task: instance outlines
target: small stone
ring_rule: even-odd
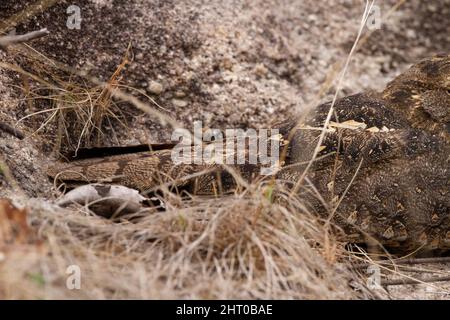
[[[172,99],[172,102],[174,106],[179,107],[186,107],[188,104],[188,102],[184,100],[178,99]]]
[[[268,74],[268,70],[265,66],[264,64],[260,63],[256,65],[254,69],[255,74],[260,77],[264,77]]]
[[[434,12],[433,13],[438,11],[438,7],[436,5],[430,4],[428,5],[428,9],[430,12]]]
[[[174,95],[176,96],[174,97],[181,98],[182,98],[186,96],[185,92],[184,92],[180,90],[178,91],[176,91]]]
[[[109,218],[119,213],[135,213],[142,209],[142,203],[145,199],[137,190],[118,185],[92,184],[78,187],[69,192],[56,203],[62,207],[66,207],[72,203],[77,203],[81,205],[89,204],[89,208],[98,215]]]
[[[157,95],[161,94],[163,91],[164,90],[163,85],[158,82],[154,81],[151,81],[147,88],[150,93]]]
[[[314,22],[318,20],[318,17],[316,15],[312,14],[310,15],[308,15],[307,19],[310,21]]]
[[[406,32],[406,36],[409,38],[414,39],[417,37],[416,32],[412,29],[408,29]]]
[[[233,64],[232,60],[228,58],[224,58],[222,62],[222,65],[225,70],[231,71],[233,68]]]
[[[135,56],[135,60],[138,61],[139,61],[143,60],[144,56],[143,53],[139,53]]]

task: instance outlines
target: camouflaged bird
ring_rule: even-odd
[[[281,123],[278,127],[282,136],[282,144],[286,144],[287,153],[276,176],[277,181],[293,188],[301,178],[309,183],[303,183],[298,192],[310,209],[325,218],[331,218],[343,231],[347,240],[353,242],[364,242],[371,238],[388,247],[408,252],[419,248],[434,249],[450,249],[450,175],[449,164],[450,146],[449,142],[450,116],[450,55],[437,55],[418,63],[389,83],[382,92],[366,92],[342,98],[335,103],[331,120],[325,129],[324,125],[332,103],[321,104],[306,117]],[[161,184],[170,185],[194,194],[214,194],[231,191],[236,187],[235,175],[221,165],[174,165],[169,148],[160,150],[85,160],[50,168],[49,176],[72,185],[90,182],[106,182],[122,185],[142,191],[153,190]],[[259,175],[259,165],[234,165],[232,169],[249,182],[264,178]],[[324,129],[324,137],[318,155],[305,175],[305,169],[313,156],[320,136]]]

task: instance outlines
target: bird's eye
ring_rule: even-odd
[[[450,95],[450,88],[445,91]]]

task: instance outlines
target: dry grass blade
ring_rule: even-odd
[[[80,266],[84,278],[90,280],[82,282],[82,293],[87,298],[139,298],[268,299],[272,298],[307,299],[353,298],[358,294],[347,289],[350,274],[344,267],[337,272],[335,263],[329,263],[315,246],[322,242],[323,233],[321,223],[313,216],[303,211],[302,202],[294,201],[285,206],[273,204],[263,199],[260,193],[252,192],[244,199],[238,196],[230,196],[226,199],[197,199],[181,202],[176,197],[166,196],[166,211],[136,216],[133,223],[123,219],[115,223],[79,212],[57,208],[37,200],[33,201],[32,219],[34,223],[39,223],[39,233],[47,240],[51,254],[41,262],[41,268],[50,268],[52,277],[48,277],[40,270],[34,271],[44,275],[47,297],[69,298],[72,292],[60,290],[57,284],[63,275],[68,261],[73,261]],[[337,246],[334,256],[344,255],[342,246]]]
[[[401,265],[406,265],[425,264],[446,263],[450,263],[450,257],[433,257],[431,258],[414,258],[402,259],[402,258],[394,260],[395,264],[400,266]],[[359,265],[355,265],[354,268],[365,268],[371,265],[367,263],[363,263]],[[380,264],[391,264],[391,262],[390,261],[382,262],[384,261],[379,261]]]
[[[377,260],[381,257],[375,257],[378,259],[374,261],[373,257],[364,252],[358,247],[359,253],[352,254],[352,258],[362,263],[355,266],[358,270],[363,270],[370,266],[374,266],[378,267],[380,271],[384,271],[388,275],[396,279],[381,279],[380,285],[384,286],[395,285],[418,284],[427,284],[428,286],[445,294],[450,294],[446,289],[437,286],[432,282],[443,282],[450,281],[448,274],[448,272],[442,272],[438,270],[433,270],[422,267],[412,270],[407,266],[399,264],[396,261],[402,261],[402,258],[393,260],[391,256],[387,256],[388,260]],[[428,274],[430,276],[423,277],[424,274]]]
[[[300,187],[303,182],[304,178],[311,167],[313,163],[319,152],[329,124],[334,111],[334,106],[336,102],[341,89],[342,83],[352,57],[357,48],[358,43],[363,31],[365,27],[370,13],[374,3],[374,1],[366,1],[366,6],[362,18],[357,36],[349,53],[343,68],[339,76],[335,92],[331,105],[323,126],[323,129],[320,135],[315,149],[314,150],[311,160],[303,172],[301,176],[292,190],[292,194],[298,193]]]
[[[381,282],[381,285],[384,286],[405,285],[412,284],[421,284],[435,282],[445,282],[450,281],[450,276],[447,276],[443,277],[434,277],[415,279],[407,279],[389,280],[385,280]]]

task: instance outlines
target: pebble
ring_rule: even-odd
[[[178,99],[172,99],[172,102],[174,106],[179,107],[186,107],[188,104],[188,102],[184,100]]]
[[[139,53],[135,56],[135,60],[138,61],[140,61],[144,59],[144,57],[143,53]]]
[[[260,77],[264,77],[268,74],[268,70],[265,66],[264,64],[260,63],[256,65],[254,69],[255,74]]]
[[[186,96],[186,94],[182,91],[176,91],[175,93],[175,97],[178,98],[182,98]]]
[[[147,88],[148,88],[148,91],[153,94],[158,95],[162,93],[164,89],[162,84],[158,82],[154,81],[151,81]]]

